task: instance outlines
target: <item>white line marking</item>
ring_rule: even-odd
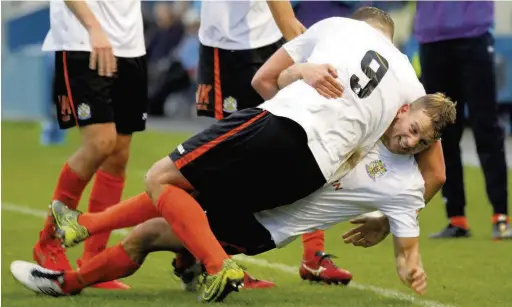
[[[349,287],[360,290],[369,291],[373,292],[383,297],[392,298],[417,304],[426,307],[456,307],[458,306],[444,304],[440,302],[428,300],[424,300],[411,295],[406,294],[399,291],[377,287],[376,286],[361,284],[355,282],[351,282]],[[258,266],[276,270],[291,274],[298,275],[298,267],[278,263],[270,262],[264,259],[250,257],[242,255],[234,256],[235,259]],[[47,212],[19,205],[11,204],[1,204],[1,209],[7,211],[14,212],[37,217],[44,218],[47,216]],[[113,231],[118,235],[125,235],[129,232],[125,229]]]

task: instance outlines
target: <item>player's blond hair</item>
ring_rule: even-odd
[[[433,139],[440,139],[442,130],[448,125],[455,123],[456,117],[456,104],[448,97],[441,93],[436,93],[434,94],[430,94],[423,96],[415,101],[411,105],[411,111],[420,110],[424,112],[432,121],[433,135]]]
[[[357,10],[352,14],[351,18],[357,20],[363,21],[375,27],[377,27],[386,32],[390,34],[391,39],[393,39],[395,26],[394,22],[390,15],[386,12],[375,7],[362,7]]]

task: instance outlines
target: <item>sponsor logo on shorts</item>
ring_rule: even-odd
[[[212,86],[207,84],[199,84],[197,88],[196,95],[196,106],[197,110],[201,110],[204,111],[208,110],[209,100],[209,94],[212,88]]]
[[[237,101],[234,97],[230,96],[228,97],[226,97],[223,102],[223,108],[224,112],[229,113],[233,113],[237,111]]]
[[[90,106],[84,103],[82,103],[78,106],[77,111],[77,113],[78,119],[82,120],[86,120],[91,118],[91,113]]]
[[[182,154],[186,151],[185,150],[182,144],[179,144],[177,147],[178,152],[181,154]]]
[[[373,161],[366,165],[366,169],[368,176],[374,180],[384,175],[387,171],[386,165],[380,159],[378,160]]]

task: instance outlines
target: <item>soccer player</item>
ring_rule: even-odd
[[[140,0],[112,1],[79,1],[50,1],[50,21],[51,27],[43,46],[43,51],[55,51],[55,74],[54,99],[57,109],[58,120],[61,130],[78,126],[82,139],[81,146],[70,156],[61,171],[51,201],[58,201],[64,203],[72,209],[77,207],[84,189],[94,175],[96,175],[89,201],[89,212],[101,211],[120,201],[125,179],[125,174],[132,134],[145,129],[146,120],[147,90],[145,48]],[[53,223],[49,217],[33,250],[34,260],[44,267],[59,270],[70,270],[71,266],[58,239],[53,238]],[[110,236],[108,232],[91,237],[86,243],[83,254],[78,263],[79,267],[104,249]],[[95,286],[103,288],[126,289],[127,285],[115,281]]]
[[[302,234],[318,229],[326,229],[335,224],[377,209],[385,215],[385,224],[389,225],[393,237],[397,271],[400,280],[417,293],[422,295],[426,288],[426,275],[422,266],[419,250],[419,224],[417,218],[418,213],[424,206],[423,190],[424,184],[423,179],[413,156],[392,154],[382,142],[378,142],[353,170],[343,178],[292,204],[278,207],[253,214],[249,213],[240,214],[236,221],[226,215],[222,204],[207,204],[210,200],[198,198],[207,210],[207,216],[213,232],[228,253],[254,255],[276,248],[282,248]],[[130,275],[136,272],[148,254],[155,251],[166,251],[181,252],[186,248],[169,228],[164,218],[156,218],[139,225],[118,245],[108,249],[79,271],[68,271],[64,272],[48,271],[30,263],[18,261],[11,264],[11,271],[16,279],[28,288],[36,292],[56,296],[60,296],[78,292],[94,283]],[[79,214],[62,206],[59,210],[66,216]],[[232,226],[244,227],[244,232],[232,232]],[[155,208],[148,207],[155,217],[159,214]],[[383,227],[381,233],[384,237],[388,229]],[[111,222],[111,230],[116,222]],[[451,113],[455,119],[454,108]]]
[[[322,21],[295,40],[287,43],[298,52],[311,52],[311,60],[330,62],[339,71],[342,84],[350,89],[341,99],[327,100],[304,82],[298,81],[281,90],[276,96],[259,107],[239,111],[220,121],[181,144],[168,156],[155,163],[146,176],[146,191],[120,204],[129,204],[131,212],[143,212],[153,205],[194,257],[204,264],[207,272],[201,297],[203,301],[219,301],[236,288],[244,279],[243,270],[227,255],[209,227],[205,209],[189,193],[196,192],[213,204],[222,204],[224,214],[234,216],[228,226],[233,232],[240,232],[237,214],[252,213],[292,203],[341,178],[380,138],[393,153],[413,154],[424,149],[439,138],[439,133],[449,121],[454,105],[448,98],[439,94],[421,96],[424,92],[407,58],[396,49],[390,39],[389,16],[381,13],[372,17],[381,20],[384,30],[362,21],[342,18],[334,18]],[[62,234],[65,244],[72,245],[88,234],[71,220]],[[307,41],[318,39],[317,48],[301,50]],[[143,213],[135,213],[131,220],[143,217]],[[371,81],[362,84],[365,75]]]

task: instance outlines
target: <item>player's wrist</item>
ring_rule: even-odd
[[[84,25],[89,34],[93,33],[94,32],[103,31],[101,27],[101,26],[97,20],[96,20],[85,21]]]

